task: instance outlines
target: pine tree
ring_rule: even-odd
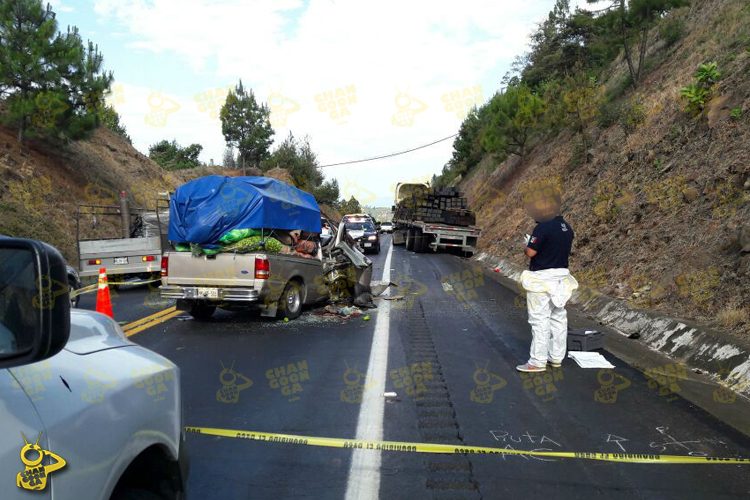
[[[109,90],[112,80],[112,74],[102,72],[103,57],[90,41],[85,47],[76,27],[69,27],[65,33],[59,32],[55,14],[48,4],[45,8],[41,0],[15,0],[0,3],[0,96],[6,107],[2,121],[17,128],[19,142],[28,134],[74,138],[78,138],[100,124],[100,115],[104,110],[104,97]]]
[[[222,165],[225,168],[233,169],[236,168],[236,164],[235,157],[234,148],[230,146],[226,147],[224,152]]]
[[[238,162],[244,170],[248,163],[253,166],[259,167],[261,161],[268,158],[274,132],[269,120],[270,111],[267,105],[258,103],[252,90],[246,92],[240,80],[238,85],[228,93],[226,100],[220,111],[220,117],[222,124],[222,132],[228,145],[237,148],[239,153]]]
[[[488,124],[482,139],[482,144],[486,151],[507,156],[511,154],[518,155],[523,162],[530,138],[541,128],[545,110],[544,102],[537,96],[524,84],[510,85],[504,92],[496,94],[490,102],[488,108]]]

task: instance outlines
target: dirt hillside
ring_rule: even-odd
[[[649,49],[649,73],[637,91],[628,90],[620,100],[643,110],[642,122],[633,127],[616,124],[590,128],[593,147],[583,153],[576,145],[580,142],[570,131],[540,142],[522,164],[516,158],[500,164],[488,157],[462,182],[483,230],[481,250],[524,264],[522,236],[532,231],[533,222],[522,209],[521,193],[530,186],[547,182],[560,182],[564,190],[563,212],[576,231],[571,268],[578,280],[609,295],[629,300],[637,307],[664,311],[676,316],[696,320],[740,336],[750,336],[750,240],[750,180],[750,3],[736,0],[706,0],[675,13],[685,22],[685,36],[675,45],[666,49],[659,41]],[[723,76],[704,112],[697,118],[686,113],[678,90],[691,82],[698,64],[716,60]],[[627,68],[621,59],[611,67],[606,84],[609,90],[620,84]]]
[[[76,262],[75,236],[76,232],[75,214],[78,203],[102,204],[107,205],[117,203],[119,190],[127,191],[135,206],[153,207],[158,192],[172,189],[181,182],[177,177],[165,171],[130,145],[120,136],[104,128],[97,129],[90,138],[65,145],[53,145],[40,141],[17,142],[14,131],[0,127],[0,234],[41,239],[58,247],[70,262]]]

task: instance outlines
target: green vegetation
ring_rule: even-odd
[[[743,113],[742,108],[738,107],[734,108],[730,111],[730,117],[734,120],[738,120],[742,117]]]
[[[111,106],[108,105],[103,108],[100,116],[102,125],[121,136],[130,144],[132,144],[132,140],[128,134],[125,126],[121,122],[121,118],[115,109]]]
[[[149,157],[166,170],[176,170],[193,168],[201,165],[198,158],[203,148],[198,144],[192,144],[183,148],[175,141],[163,140],[149,147]]]
[[[686,111],[692,114],[698,114],[703,111],[707,102],[709,101],[712,95],[712,89],[721,77],[721,74],[718,69],[718,64],[714,62],[701,64],[695,74],[695,82],[688,85],[680,90],[680,94],[683,99],[687,101]]]
[[[59,32],[54,12],[40,0],[17,0],[0,2],[0,100],[3,105],[2,122],[16,129],[19,142],[27,136],[37,136],[61,139],[79,139],[100,124],[105,111],[104,98],[108,92],[113,78],[111,73],[102,72],[103,57],[91,42],[84,44],[76,27],[69,27],[66,32]]]
[[[358,213],[362,213],[362,208],[359,201],[352,195],[349,200],[343,200],[339,203],[337,207],[339,211],[342,215]]]
[[[628,88],[637,88],[647,71],[662,59],[645,57],[656,30],[668,48],[683,36],[683,22],[678,16],[670,15],[670,11],[689,4],[688,0],[608,0],[604,2],[587,1],[594,5],[591,10],[581,8],[571,11],[570,0],[556,0],[553,9],[532,35],[529,52],[517,58],[510,73],[502,80],[503,88],[486,103],[471,111],[462,124],[455,140],[453,156],[433,182],[437,185],[449,185],[475,169],[482,159],[488,155],[498,162],[514,154],[523,159],[535,145],[565,129],[573,131],[579,140],[574,144],[571,165],[586,161],[591,143],[586,131],[593,123],[605,127],[620,125],[626,133],[632,133],[647,117],[641,103],[628,101],[624,96]],[[626,77],[605,89],[600,83],[604,72],[621,53],[627,67]],[[704,71],[706,78],[718,78],[709,66]]]
[[[252,90],[246,92],[240,80],[235,89],[229,91],[225,102],[220,111],[220,117],[222,124],[222,131],[228,146],[236,148],[239,154],[237,162],[242,169],[249,165],[259,167],[261,162],[269,158],[270,154],[269,149],[273,141],[274,132],[269,120],[270,111],[267,105],[258,103]]]
[[[484,133],[482,139],[482,145],[485,151],[495,154],[502,159],[512,154],[519,156],[523,160],[529,142],[532,136],[540,127],[545,111],[544,102],[524,84],[512,84],[503,92],[496,94],[489,103],[487,111],[487,119]]]

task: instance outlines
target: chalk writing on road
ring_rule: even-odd
[[[563,448],[558,442],[544,434],[533,433],[530,431],[526,431],[522,434],[516,435],[504,430],[489,430],[494,440],[504,444],[503,449],[510,450],[516,450],[515,444],[520,444],[519,449],[527,449],[529,444],[538,446],[534,449],[529,451],[537,452],[546,451],[556,451]],[[520,457],[526,460],[534,459],[539,461],[550,462],[557,461],[557,459],[544,457],[524,455],[510,455],[512,457]],[[504,454],[501,456],[505,461],[509,455]]]

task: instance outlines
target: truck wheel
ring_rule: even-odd
[[[406,250],[410,251],[414,251],[415,237],[415,229],[411,228],[409,228],[406,233],[406,239],[405,246]]]
[[[286,286],[279,300],[277,317],[282,318],[286,317],[291,320],[300,317],[302,310],[302,298],[301,287],[298,282],[291,281]]]
[[[419,253],[424,253],[425,246],[424,243],[426,237],[421,229],[416,229],[415,234],[414,252]]]
[[[189,314],[195,319],[201,321],[210,319],[213,315],[217,306],[198,302],[194,302],[190,307]]]
[[[429,234],[426,234],[422,233],[420,241],[420,247],[419,252],[421,253],[425,253],[429,251],[430,249],[429,245],[430,245],[433,236]]]
[[[392,243],[395,247],[396,246],[404,245],[405,243],[406,236],[405,231],[401,230],[395,231],[395,230],[391,233],[392,235]]]

